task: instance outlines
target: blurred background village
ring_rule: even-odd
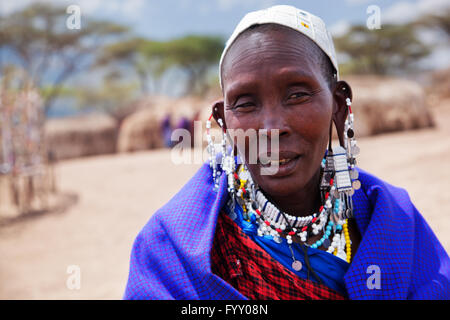
[[[162,2],[137,0],[49,1],[15,0],[1,2],[0,10],[0,299],[120,299],[126,284],[130,251],[134,238],[153,213],[172,197],[199,168],[199,163],[176,165],[171,160],[171,133],[176,127],[193,131],[194,120],[205,121],[209,116],[211,103],[221,97],[218,76],[218,63],[225,41],[245,13],[277,4],[291,4],[323,17],[333,35],[343,78],[353,87],[356,133],[361,149],[358,165],[394,185],[404,187],[448,252],[450,247],[449,197],[447,193],[450,177],[450,2],[445,0],[411,0],[389,1],[345,0],[337,1],[217,0],[213,1],[173,0]],[[379,17],[380,28],[371,28],[367,21]],[[71,286],[72,277],[78,275],[78,286]]]

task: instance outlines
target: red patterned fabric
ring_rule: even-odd
[[[300,278],[275,260],[244,233],[223,211],[219,214],[213,246],[211,251],[212,271],[249,299],[258,300],[265,300],[269,299],[280,300],[341,300],[345,299],[341,294],[323,285],[315,283],[309,280]]]

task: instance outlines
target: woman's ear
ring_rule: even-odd
[[[348,107],[346,101],[347,97],[352,101],[352,91],[350,85],[345,81],[338,81],[334,87],[333,94],[334,102],[333,111],[333,115],[332,119],[336,127],[340,145],[343,146],[344,144],[344,135],[345,121],[347,117],[348,113]]]
[[[217,100],[212,106],[212,113],[213,117],[219,126],[220,128],[221,126],[219,122],[218,119],[222,119],[223,123],[223,130],[227,130],[224,113],[224,101],[222,100]],[[234,144],[233,153],[234,156],[238,155],[238,153],[237,144],[233,143]]]
[[[223,100],[219,100],[215,102],[214,102],[212,106],[212,113],[213,117],[219,126],[220,126],[220,122],[219,124],[218,119],[222,119],[223,123],[223,129],[227,130],[226,129],[226,126],[224,112],[224,102]]]

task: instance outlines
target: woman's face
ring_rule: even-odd
[[[262,174],[263,163],[250,163],[249,147],[247,142],[244,150],[240,150],[255,181],[264,191],[271,195],[287,196],[310,184],[313,179],[318,177],[321,162],[329,140],[329,131],[335,106],[332,93],[321,69],[317,55],[317,48],[311,48],[311,40],[295,32],[282,32],[277,30],[262,33],[257,31],[250,34],[245,39],[238,39],[229,50],[223,65],[224,117],[226,129],[260,130],[265,129],[268,133],[267,147],[270,155],[276,157],[277,151],[280,162],[278,172],[272,175]],[[279,129],[279,150],[271,150],[271,129]],[[290,160],[283,164],[283,159]]]

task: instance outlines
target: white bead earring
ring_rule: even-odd
[[[210,132],[211,126],[211,119],[213,115],[212,116],[212,113],[206,122],[206,135],[208,146],[207,145],[207,150],[209,155],[209,159],[210,167],[212,170],[212,176],[214,183],[214,188],[213,188],[216,192],[218,189],[218,185],[219,181],[220,173],[218,169],[217,154],[218,153]]]
[[[352,102],[350,98],[346,98],[346,102],[348,109],[348,114],[347,118],[345,122],[344,133],[344,145],[346,150],[347,156],[347,164],[348,168],[349,176],[351,180],[351,190],[343,195],[343,199],[347,206],[346,210],[342,213],[344,214],[343,218],[349,218],[353,216],[353,207],[352,196],[355,190],[358,190],[361,186],[359,179],[359,174],[356,168],[356,156],[359,154],[360,150],[357,144],[357,141],[355,137],[354,120],[354,115],[351,108]]]

